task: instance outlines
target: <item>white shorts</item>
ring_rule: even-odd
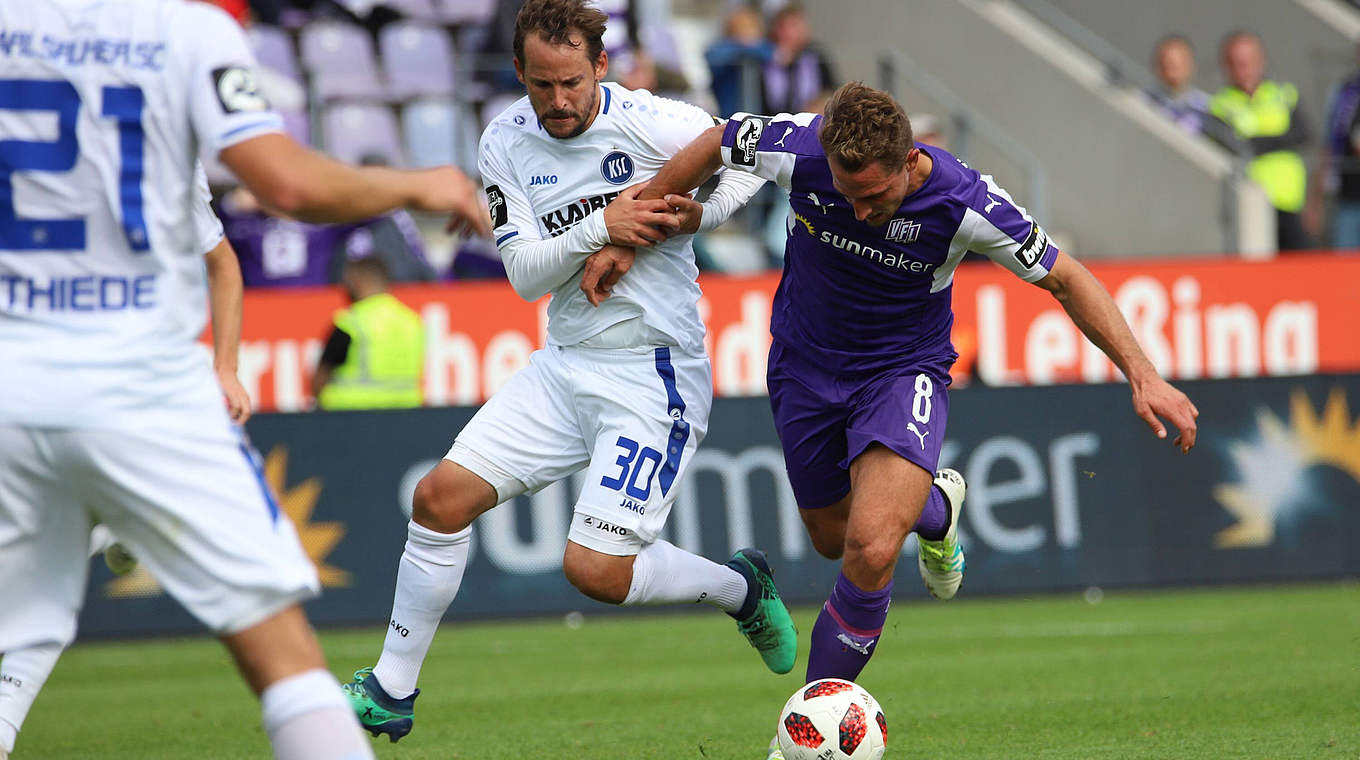
[[[249,446],[220,414],[207,416],[198,428],[154,429],[59,429],[0,425],[0,618],[0,652],[44,641],[71,642],[86,585],[92,521],[106,524],[170,594],[213,632],[220,635],[241,631],[320,591],[317,576],[288,517],[278,509]]]
[[[568,537],[571,541],[607,554],[628,556],[655,540],[663,527],[693,453],[706,432],[712,401],[711,367],[706,357],[687,354],[675,347],[596,348],[551,345],[531,354],[529,365],[518,373],[479,410],[458,436],[446,458],[466,468],[493,485],[501,502],[523,493],[536,491],[588,466]]]

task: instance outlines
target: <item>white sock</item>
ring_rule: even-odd
[[[277,760],[373,760],[373,752],[335,678],[326,670],[314,669],[277,681],[265,688],[260,698],[264,725]]]
[[[395,699],[405,698],[415,691],[419,672],[438,626],[460,587],[470,549],[471,527],[454,534],[439,533],[411,521],[408,525],[408,538],[399,566],[392,613],[381,656],[373,671],[382,688]]]
[[[43,643],[7,652],[0,660],[0,751],[13,752],[17,734],[23,723],[29,710],[64,649],[62,645],[54,643]]]
[[[108,527],[102,524],[95,524],[91,531],[89,556],[93,557],[104,551],[117,541]]]
[[[729,567],[683,550],[664,540],[658,540],[643,547],[635,559],[631,587],[622,605],[629,606],[635,605],[702,602],[712,604],[729,613],[736,613],[745,601],[748,585],[743,575]]]

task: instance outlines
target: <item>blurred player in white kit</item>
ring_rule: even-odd
[[[70,643],[86,586],[90,527],[95,513],[175,598],[224,642],[262,706],[264,727],[279,760],[372,757],[298,604],[319,591],[315,572],[286,516],[281,515],[224,404],[205,349],[195,342],[204,327],[205,274],[194,215],[196,157],[201,147],[218,156],[265,204],[297,218],[316,222],[360,220],[402,206],[450,213],[485,232],[486,221],[469,180],[452,167],[415,172],[346,166],[310,151],[282,135],[282,123],[256,91],[253,59],[240,28],[220,9],[180,0],[48,0],[40,3],[0,3],[0,149],[0,456],[0,653]]]

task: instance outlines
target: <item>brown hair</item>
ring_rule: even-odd
[[[901,168],[915,143],[910,123],[904,111],[890,94],[852,81],[840,87],[828,99],[818,137],[826,154],[847,171],[856,172],[875,162],[892,171]]]
[[[524,66],[524,41],[530,33],[538,34],[552,45],[578,45],[572,39],[572,35],[579,35],[584,42],[589,59],[593,65],[604,49],[602,39],[608,18],[605,13],[590,5],[584,0],[527,0],[518,13],[513,44],[515,58]]]

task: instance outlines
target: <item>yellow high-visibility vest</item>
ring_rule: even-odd
[[[1210,112],[1234,128],[1239,137],[1246,138],[1279,136],[1288,131],[1298,100],[1298,90],[1293,84],[1264,80],[1251,95],[1235,87],[1224,87],[1210,101]],[[1306,196],[1306,166],[1298,152],[1291,150],[1267,152],[1248,162],[1247,175],[1264,189],[1272,205],[1282,211],[1297,213],[1303,208]]]
[[[321,408],[331,410],[419,407],[422,403],[421,379],[424,361],[424,332],[420,316],[389,293],[381,293],[355,302],[349,308],[335,312],[334,325],[351,336],[351,343],[344,363],[335,369],[330,382],[322,390],[317,402]]]

